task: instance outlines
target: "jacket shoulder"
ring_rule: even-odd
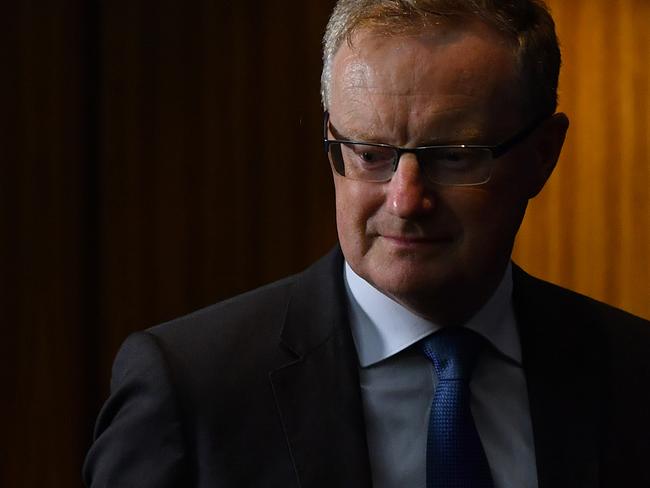
[[[515,309],[519,319],[523,320],[522,336],[538,340],[542,337],[546,338],[557,347],[563,347],[574,352],[583,349],[590,349],[599,357],[598,362],[600,366],[612,372],[612,377],[616,376],[626,369],[634,369],[638,375],[650,381],[650,362],[647,358],[650,347],[650,321],[584,295],[529,275],[518,268],[514,268],[514,295]]]
[[[245,333],[248,325],[256,324],[255,331],[262,334],[267,329],[275,329],[280,324],[298,275],[293,275],[277,281],[208,306],[183,316],[147,329],[147,331],[164,341],[171,340],[181,340],[185,336],[189,335],[196,337],[210,336],[216,334],[227,335],[231,333],[238,334]]]
[[[650,338],[650,321],[610,305],[574,291],[532,276],[528,274],[519,267],[514,267],[515,299],[527,307],[543,310],[545,314],[554,314],[566,317],[577,317],[582,322],[599,325],[605,328],[613,327],[619,329],[623,327],[634,333]]]
[[[337,293],[331,289],[342,274],[342,258],[339,250],[336,248],[301,272],[202,309],[187,315],[151,328],[146,331],[156,336],[164,349],[187,352],[192,355],[203,354],[213,357],[222,353],[226,357],[236,355],[242,359],[255,357],[257,363],[263,363],[268,351],[277,351],[288,323],[298,328],[309,337],[305,321],[324,313],[323,307],[330,308],[334,302],[338,302]],[[292,311],[300,310],[297,316],[290,317]]]

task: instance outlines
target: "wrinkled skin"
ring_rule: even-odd
[[[541,190],[556,163],[568,124],[566,117],[561,113],[547,120],[527,139],[497,160],[490,181],[481,186],[456,187],[435,185],[424,181],[413,153],[404,155],[392,180],[385,183],[356,182],[334,174],[338,236],[344,255],[354,271],[377,288],[416,313],[444,325],[460,324],[473,315],[498,285],[510,257],[514,239],[529,200]],[[512,46],[499,34],[483,24],[475,23],[462,28],[440,25],[423,34],[389,36],[362,29],[355,34],[350,45],[344,43],[333,59],[329,100],[330,120],[339,135],[347,139],[379,142],[408,147],[440,143],[496,144],[510,137],[531,120],[523,113]]]

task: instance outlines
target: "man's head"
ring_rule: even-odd
[[[478,0],[342,0],[336,7],[326,33],[323,78],[323,104],[329,112],[328,139],[381,143],[407,148],[436,145],[497,145],[539,120],[537,128],[507,152],[482,163],[493,167],[487,182],[469,179],[470,184],[449,184],[449,171],[468,172],[457,159],[458,149],[446,159],[434,164],[448,176],[432,182],[430,168],[423,172],[423,157],[403,152],[389,181],[378,182],[334,173],[339,238],[346,260],[359,275],[415,312],[446,324],[464,321],[486,300],[502,276],[528,200],[540,191],[557,161],[567,126],[566,116],[551,116],[555,110],[559,53],[551,19],[539,3]],[[362,150],[354,154],[366,166],[372,158]],[[341,145],[349,154],[351,146]]]
[[[479,21],[502,33],[511,45],[520,77],[521,87],[525,90],[522,101],[528,104],[526,111],[548,116],[554,113],[557,105],[557,89],[561,58],[553,20],[543,2],[536,0],[511,1],[495,0],[339,0],[330,18],[323,41],[323,68],[321,82],[321,94],[324,107],[328,111],[332,63],[334,56],[344,42],[350,43],[354,34],[359,30],[368,29],[388,35],[395,35],[422,32],[441,23],[460,26],[469,22]]]

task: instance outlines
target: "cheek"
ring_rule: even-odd
[[[512,189],[494,186],[480,187],[457,187],[453,195],[449,195],[449,205],[455,212],[458,219],[462,224],[465,237],[471,240],[474,244],[485,245],[492,243],[511,240],[519,226],[526,207],[526,200],[518,197]]]
[[[335,175],[334,179],[336,200],[336,213],[339,238],[342,244],[363,242],[366,237],[369,219],[381,208],[382,200],[376,185],[354,181]]]
[[[491,192],[484,186],[471,187],[442,187],[438,195],[439,205],[450,210],[459,220],[465,224],[479,224],[489,217],[490,208],[494,203],[494,199]]]

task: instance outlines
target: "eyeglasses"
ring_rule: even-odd
[[[453,186],[473,186],[487,183],[490,179],[495,160],[506,153],[529,136],[540,124],[544,118],[536,119],[533,123],[500,144],[490,146],[465,144],[423,146],[411,148],[398,147],[386,144],[334,139],[328,139],[328,129],[336,136],[337,132],[329,121],[329,112],[325,112],[324,125],[324,146],[329,159],[336,173],[349,179],[371,182],[385,182],[390,180],[397,169],[401,156],[407,153],[415,154],[422,173],[431,183]]]

